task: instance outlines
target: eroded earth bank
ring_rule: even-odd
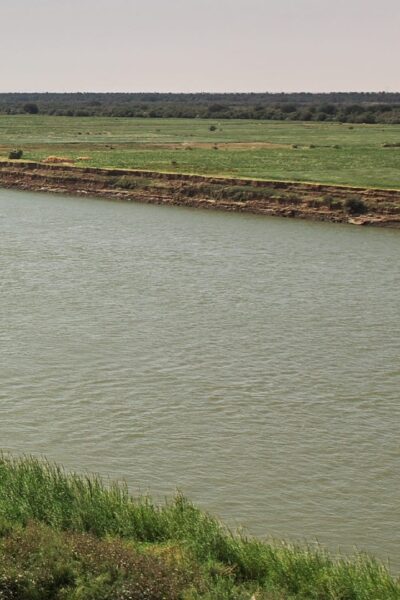
[[[91,195],[120,200],[159,204],[167,204],[288,217],[364,225],[400,227],[400,190],[373,189],[290,182],[207,177],[203,176],[117,169],[79,168],[63,164],[44,164],[35,162],[1,161],[0,166],[0,187],[79,195]]]

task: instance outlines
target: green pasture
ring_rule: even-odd
[[[10,149],[21,148],[24,152],[24,159],[41,160],[50,156],[59,156],[74,159],[77,165],[126,168],[264,179],[303,181],[385,188],[400,188],[400,125],[383,125],[235,120],[167,119],[144,119],[101,117],[0,116],[0,158],[7,158]],[[78,161],[78,157],[85,157],[86,161]],[[216,131],[209,131],[212,125]]]

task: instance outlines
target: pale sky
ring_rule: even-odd
[[[400,0],[0,0],[0,91],[161,91],[165,92],[216,91],[400,91]]]

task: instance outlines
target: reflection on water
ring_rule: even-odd
[[[150,491],[159,498],[180,488],[201,506],[223,517],[230,525],[243,524],[251,533],[296,539],[318,539],[332,548],[350,549],[355,545],[383,557],[390,556],[396,568],[400,568],[399,445],[399,328],[400,232],[201,211],[4,191],[0,191],[0,342],[1,346],[0,431],[1,447],[16,453],[40,453],[78,470],[92,470],[128,481],[133,492]]]

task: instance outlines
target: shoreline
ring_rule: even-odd
[[[400,190],[329,185],[324,184],[237,178],[229,178],[138,170],[86,167],[77,167],[66,164],[48,164],[30,161],[9,161],[0,161],[0,188],[70,194],[78,196],[93,196],[124,201],[201,208],[321,221],[385,227],[400,228]]]
[[[0,573],[0,596],[8,598],[63,598],[71,600],[78,598],[130,599],[209,600],[219,598],[256,599],[310,598],[368,600],[397,600],[400,596],[400,581],[385,564],[364,553],[349,555],[332,554],[319,546],[248,537],[240,531],[230,531],[219,519],[199,509],[181,493],[159,505],[148,496],[133,497],[124,483],[108,482],[95,475],[68,473],[59,465],[27,456],[20,458],[0,453],[0,472],[2,483],[0,487],[0,555],[2,562]]]

